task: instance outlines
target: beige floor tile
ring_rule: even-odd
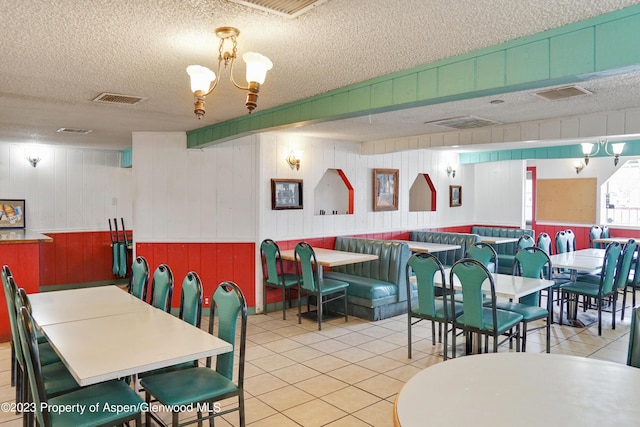
[[[363,360],[358,363],[359,366],[364,367],[378,373],[383,373],[403,365],[405,364],[396,360],[390,359],[381,355],[379,355],[371,358]]]
[[[326,339],[328,340],[321,341],[317,343],[311,344],[308,346],[322,352],[332,354],[338,351],[346,349],[351,347],[351,345],[343,342],[341,342],[335,339]]]
[[[285,352],[285,356],[300,363],[325,355],[325,353],[307,346],[304,346]]]
[[[382,400],[368,407],[362,409],[354,413],[353,416],[366,422],[374,426],[393,426],[393,405],[390,401]]]
[[[346,383],[326,375],[320,375],[304,381],[298,382],[295,386],[304,391],[316,397],[321,397],[349,386]]]
[[[301,381],[306,380],[315,376],[322,375],[321,373],[313,369],[301,364],[296,364],[291,366],[270,372],[273,375],[290,384],[295,384]]]
[[[624,352],[605,348],[597,351],[588,357],[614,362],[622,364],[626,364],[627,360],[627,352]]]
[[[350,386],[322,397],[323,400],[348,413],[352,413],[366,407],[371,405],[380,400],[380,398],[362,390],[352,386]]]
[[[290,339],[282,339],[264,344],[263,347],[266,348],[275,353],[283,353],[300,347],[304,344],[297,342]]]
[[[287,383],[276,377],[268,373],[263,374],[259,375],[245,379],[245,390],[253,396],[258,396],[265,393],[281,388],[287,385]]]
[[[303,364],[311,368],[323,373],[333,371],[349,364],[349,362],[331,355],[325,354],[323,356],[303,362]]]
[[[386,375],[380,374],[377,376],[367,379],[355,384],[355,386],[382,399],[386,399],[399,391],[404,384],[404,382],[390,377]]]
[[[282,414],[279,413],[263,419],[250,424],[248,425],[251,427],[297,427],[301,425]]]
[[[370,358],[374,356],[375,354],[357,347],[353,347],[342,350],[333,353],[333,357],[334,356],[352,363],[356,363],[362,360]]]
[[[247,361],[252,361],[258,359],[276,354],[276,353],[262,346],[253,344],[252,346],[247,345],[245,359]]]
[[[358,348],[368,351],[375,354],[383,354],[389,351],[395,350],[399,346],[397,345],[386,341],[380,340],[374,340],[359,345]]]
[[[351,332],[351,333],[340,336],[335,339],[341,342],[351,345],[359,345],[368,342],[373,341],[375,338],[358,332]]]
[[[289,366],[294,365],[295,361],[292,360],[287,357],[278,354],[273,355],[258,359],[252,361],[252,364],[263,370],[268,372],[273,370],[277,370]]]
[[[245,400],[245,409],[246,423],[250,424],[255,422],[277,414],[277,411],[257,398],[250,398]],[[237,412],[223,417],[234,426],[240,426]]]
[[[291,337],[303,334],[308,333],[308,330],[297,325],[297,322],[294,327],[294,325],[293,325],[281,328],[273,331],[279,335],[286,337]]]
[[[389,330],[388,328],[385,328],[381,326],[375,326],[373,327],[364,329],[359,333],[375,338],[380,338],[385,337],[392,334],[396,334],[397,332]]]
[[[347,415],[345,412],[321,400],[317,399],[285,411],[284,410],[284,415],[305,427],[319,427],[339,419]]]
[[[405,365],[392,370],[385,374],[389,376],[400,381],[405,382],[415,375],[423,370],[423,369],[417,367],[412,365]]]
[[[369,369],[367,369],[356,364],[351,364],[335,370],[327,372],[327,374],[333,377],[349,384],[354,384],[377,375],[377,373]]]
[[[291,337],[293,340],[306,345],[317,343],[321,341],[327,340],[327,337],[318,333],[314,332],[309,332],[304,334],[298,335]]]
[[[297,406],[315,399],[314,396],[294,386],[287,386],[261,395],[257,398],[263,402],[280,412],[284,411],[292,407]]]
[[[274,332],[270,331],[266,331],[259,334],[252,335],[252,336],[247,338],[247,340],[259,345],[274,341],[282,338],[282,336]]]
[[[344,417],[325,425],[325,427],[370,427],[371,425],[360,420],[350,415],[345,417]]]

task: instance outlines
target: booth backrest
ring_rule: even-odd
[[[482,236],[501,237],[509,237],[518,238],[524,235],[529,235],[535,240],[535,234],[533,230],[527,229],[492,227],[475,226],[472,229],[472,233]],[[507,243],[494,245],[494,248],[499,255],[503,254],[514,255],[516,252],[517,242],[512,243]]]
[[[409,239],[413,241],[427,242],[431,243],[450,244],[460,245],[461,249],[438,252],[432,254],[437,257],[442,264],[446,266],[451,266],[458,260],[463,258],[467,248],[480,241],[479,235],[473,234],[453,233],[430,231],[411,231]]]
[[[405,272],[406,264],[410,254],[407,244],[402,242],[381,240],[367,239],[344,237],[337,237],[334,246],[336,250],[369,254],[374,254],[378,256],[377,260],[370,261],[346,265],[342,266],[332,267],[332,271],[370,278],[391,283],[398,286],[398,291],[399,301],[406,301],[406,285]]]

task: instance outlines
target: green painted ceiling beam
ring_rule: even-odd
[[[319,95],[187,132],[187,147],[198,148],[265,131],[317,122],[322,122],[415,107],[563,84],[568,84],[608,75],[623,73],[640,67],[640,4],[565,26],[391,74],[341,88]]]

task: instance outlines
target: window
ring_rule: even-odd
[[[605,195],[604,203],[602,207],[604,214],[602,217],[603,221],[610,225],[640,226],[640,187],[638,184],[640,181],[640,162],[637,160],[632,160],[623,164],[605,183],[603,187]]]

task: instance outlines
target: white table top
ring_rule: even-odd
[[[543,289],[547,289],[555,283],[549,280],[532,278],[495,273],[492,273],[494,281],[494,288],[497,297],[507,298],[515,300],[522,297]],[[455,275],[454,289],[461,289],[461,284]],[[448,268],[444,270],[446,279],[448,282],[451,269]],[[482,289],[490,293],[490,286],[488,280]],[[435,283],[439,285],[440,275],[435,275]]]
[[[320,248],[314,248],[314,250],[318,264],[322,266],[332,267],[379,259],[377,255],[359,253]],[[281,258],[285,260],[295,261],[294,254],[294,249],[281,251]]]
[[[593,240],[593,242],[598,243],[602,243],[607,244],[617,242],[621,244],[626,244],[629,239],[640,240],[640,239],[631,237],[611,237],[607,238],[598,238]]]
[[[600,259],[604,259],[604,254],[605,256],[606,249],[592,248],[586,248],[588,249],[584,249],[578,250],[574,252],[573,253],[580,256],[586,256],[599,257]]]
[[[42,300],[32,305],[33,318],[52,319],[55,307],[59,307],[59,317],[50,323],[40,326],[50,342],[79,385],[85,386],[104,381],[231,351],[232,345],[136,298],[129,300],[124,298],[126,310],[116,311],[114,301],[118,295],[103,288],[87,288],[83,297],[89,297],[89,304],[96,309],[101,295],[110,294],[113,299],[105,298],[107,310],[103,311],[101,316],[90,316],[73,319],[66,313],[83,292],[60,291],[43,294],[48,298],[33,298],[38,295],[30,295],[31,300]],[[126,297],[126,292],[114,289]]]
[[[406,240],[396,240],[402,242],[407,243],[411,252],[433,253],[451,250],[456,250],[461,248],[461,245],[447,244],[441,244],[437,243],[425,242]]]
[[[506,237],[490,236],[480,236],[480,241],[484,243],[491,244],[496,244],[513,243],[518,242],[519,238]]]
[[[394,405],[394,425],[405,427],[433,425],[490,426],[545,426],[554,427],[579,426],[583,427],[622,426],[636,426],[640,417],[640,406],[626,403],[620,400],[620,396],[632,396],[640,387],[640,369],[601,360],[565,355],[538,353],[491,353],[456,358],[428,367],[411,378],[400,391]]]
[[[100,286],[102,287],[86,288],[29,294],[29,300],[32,306],[34,320],[41,327],[47,325],[125,313],[134,312],[146,304],[127,292],[120,289],[116,286]]]
[[[591,271],[602,267],[604,258],[593,256],[588,256],[580,255],[575,252],[566,252],[568,253],[556,254],[550,256],[551,261],[554,268],[565,268],[573,270],[586,271]]]

